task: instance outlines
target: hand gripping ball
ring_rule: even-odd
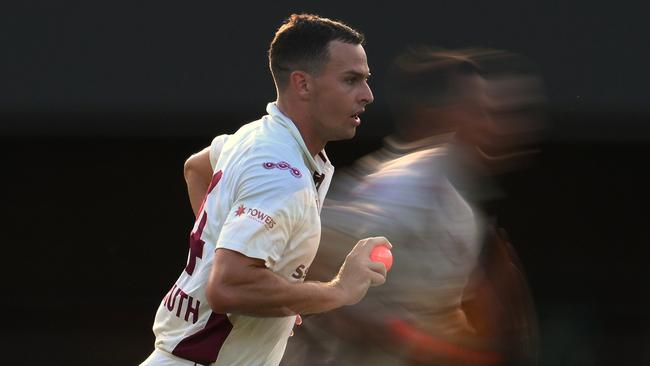
[[[381,262],[385,265],[387,272],[391,268],[393,261],[393,257],[391,252],[389,248],[383,245],[378,245],[373,248],[370,254],[370,260],[377,262]]]

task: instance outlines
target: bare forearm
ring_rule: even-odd
[[[292,283],[267,268],[261,259],[248,257],[236,251],[224,248],[217,248],[206,289],[206,296],[213,310],[219,313],[240,313],[258,316],[284,316],[325,312],[346,305],[354,304],[360,301],[366,293],[369,287],[384,284],[386,275],[386,267],[382,263],[370,261],[370,252],[376,245],[387,245],[390,249],[390,243],[383,237],[361,239],[348,255],[335,278],[328,282],[309,281],[304,283]]]
[[[209,282],[208,298],[213,308],[220,312],[237,313],[256,316],[285,316],[325,312],[339,307],[344,304],[341,292],[333,282],[328,283],[311,281],[302,283],[291,283],[265,268],[258,268],[253,271],[256,280],[215,286]]]

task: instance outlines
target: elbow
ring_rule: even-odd
[[[185,161],[183,169],[185,179],[188,183],[193,180],[204,181],[209,181],[212,175],[213,171],[209,155],[209,150],[206,148],[200,152],[192,155]]]
[[[185,177],[186,182],[190,180],[192,176],[192,175],[196,173],[196,155],[193,155],[185,161],[183,169],[184,179]]]

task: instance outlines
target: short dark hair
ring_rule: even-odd
[[[289,74],[297,69],[317,75],[329,60],[329,51],[328,46],[331,41],[339,41],[351,44],[364,44],[364,36],[344,23],[324,18],[311,14],[292,14],[278,29],[270,45],[268,53],[270,68],[277,87],[280,91],[285,88],[288,83]]]
[[[480,69],[477,63],[462,52],[440,49],[436,49],[425,46],[417,46],[409,48],[394,59],[387,76],[386,89],[387,101],[395,114],[405,113],[415,106],[439,106],[452,103],[462,96],[463,90],[458,83],[459,77],[475,75],[480,75]]]

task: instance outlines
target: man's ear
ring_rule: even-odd
[[[313,89],[313,80],[310,74],[303,71],[293,71],[290,75],[289,79],[291,87],[301,99],[309,99],[311,93]]]

